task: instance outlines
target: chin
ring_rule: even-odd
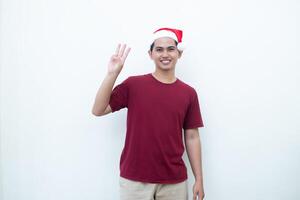
[[[159,68],[163,70],[170,70],[174,69],[175,66],[171,65],[158,65]]]
[[[170,71],[174,69],[173,67],[159,67],[161,70],[166,71]]]

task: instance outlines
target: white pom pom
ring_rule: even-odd
[[[177,48],[180,52],[181,51],[185,50],[186,46],[185,48],[185,43],[184,45],[182,41],[181,43],[178,43]]]

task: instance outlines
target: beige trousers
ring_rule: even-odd
[[[120,187],[120,200],[187,200],[188,198],[188,193],[187,189],[188,187],[187,180],[179,183],[173,184],[157,184],[134,181],[120,177],[119,181]]]

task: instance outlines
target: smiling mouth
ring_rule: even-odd
[[[161,60],[160,62],[164,64],[168,64],[172,61],[170,60]]]

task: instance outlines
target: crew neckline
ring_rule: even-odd
[[[152,73],[147,74],[151,77],[152,77],[152,79],[161,84],[166,85],[172,85],[177,83],[179,79],[176,77],[176,80],[174,82],[170,83],[165,83],[160,81],[155,77],[154,76]]]

